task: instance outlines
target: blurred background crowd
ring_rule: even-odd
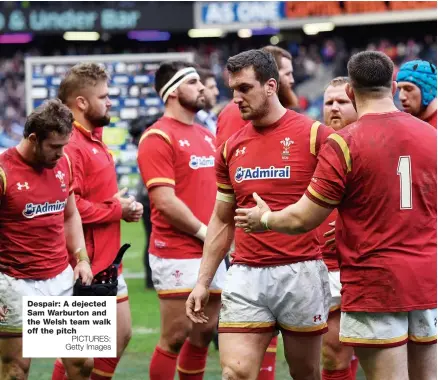
[[[196,62],[214,72],[220,93],[216,113],[231,98],[223,68],[228,57],[250,48],[258,48],[268,44],[277,45],[289,51],[293,58],[295,86],[294,91],[298,95],[300,110],[317,119],[321,119],[322,97],[325,86],[332,77],[346,75],[346,63],[351,54],[364,49],[383,51],[393,59],[397,69],[403,62],[419,58],[436,63],[437,57],[436,2],[404,2],[404,9],[390,4],[399,2],[360,2],[372,5],[352,9],[343,2],[311,2],[307,14],[302,11],[295,16],[293,6],[299,2],[235,2],[221,3],[183,2],[179,3],[169,2],[162,4],[155,2],[99,2],[99,12],[88,2],[62,3],[5,1],[0,6],[0,61],[0,148],[14,146],[21,136],[26,114],[31,106],[26,103],[26,90],[31,91],[25,84],[25,58],[38,56],[69,57],[78,55],[125,54],[192,52]],[[77,22],[72,21],[63,26],[53,18],[57,17],[77,17]],[[88,23],[93,22],[93,35],[80,35]],[[146,110],[131,115],[133,119]],[[30,84],[35,77],[35,70],[32,78],[27,78]],[[67,39],[67,33],[74,35]],[[52,91],[47,96],[55,95]]]

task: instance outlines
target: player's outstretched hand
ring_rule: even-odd
[[[335,237],[334,237],[330,239],[329,239],[325,242],[324,247],[328,247],[333,250],[334,250],[336,246]],[[322,235],[325,237],[329,237],[334,235],[335,233],[335,228],[332,229]],[[335,221],[334,221],[330,223],[329,222],[329,226],[335,227]]]
[[[122,208],[122,219],[128,222],[130,222],[135,221],[133,215],[135,211],[137,208],[137,204],[134,197],[132,196],[127,197],[123,197],[127,194],[128,188],[125,187],[116,193],[114,196],[120,203]]]
[[[83,285],[91,285],[93,279],[93,275],[90,264],[86,261],[79,261],[77,265],[75,266],[74,271],[74,279],[75,283],[76,281],[80,276]]]
[[[134,200],[132,204],[131,205],[130,210],[126,217],[124,219],[125,221],[130,222],[137,222],[142,218],[143,212],[144,209],[142,204]]]
[[[243,228],[245,232],[254,232],[263,231],[267,228],[262,224],[261,219],[264,213],[271,211],[269,207],[266,203],[257,193],[253,193],[253,197],[257,204],[255,207],[248,209],[236,209],[236,216],[234,217],[235,223],[236,228]]]
[[[186,315],[192,322],[196,323],[203,324],[207,323],[209,318],[205,315],[204,310],[209,298],[209,291],[207,287],[200,284],[196,284],[195,288],[191,292],[186,302]]]

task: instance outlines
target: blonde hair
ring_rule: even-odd
[[[58,97],[64,104],[68,104],[70,99],[77,96],[85,87],[96,86],[96,84],[102,81],[108,81],[111,77],[103,65],[95,63],[85,62],[87,63],[81,63],[74,66],[69,70],[62,81],[58,90]]]
[[[328,87],[332,86],[334,87],[344,85],[351,82],[350,81],[349,78],[345,76],[340,76],[331,80],[326,87],[325,89],[326,91]]]

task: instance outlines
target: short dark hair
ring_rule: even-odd
[[[72,113],[69,108],[58,99],[51,99],[46,101],[38,107],[28,116],[24,126],[24,131],[23,135],[26,139],[34,132],[39,141],[44,141],[53,131],[64,136],[69,135],[72,131],[74,118]]]
[[[203,85],[205,85],[206,80],[210,78],[215,78],[215,76],[213,72],[209,69],[205,68],[197,68],[197,71],[200,77],[200,80]]]
[[[61,82],[58,92],[58,97],[63,103],[68,104],[69,99],[88,86],[95,86],[98,82],[103,81],[107,82],[110,78],[110,76],[103,65],[91,62],[83,62],[75,65],[69,70]]]
[[[364,51],[353,55],[349,60],[347,66],[349,76],[351,84],[354,90],[364,93],[374,93],[378,94],[391,88],[392,84],[394,65],[391,59],[384,53],[376,51]]]
[[[180,70],[184,68],[191,67],[197,68],[197,65],[193,63],[185,61],[168,61],[161,63],[158,69],[155,74],[155,89],[158,94],[160,91],[173,76]]]
[[[285,58],[291,61],[292,63],[292,55],[286,50],[277,46],[272,45],[268,45],[262,48],[263,49],[269,52],[273,55],[277,65],[278,69],[282,68],[281,67],[281,58]]]
[[[274,78],[279,84],[279,74],[277,65],[274,56],[266,50],[262,49],[254,49],[252,50],[244,51],[228,59],[226,67],[230,73],[236,73],[248,67],[252,67],[255,73],[256,79],[262,84],[266,83],[269,79]]]

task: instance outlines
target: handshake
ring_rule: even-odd
[[[126,198],[124,196],[128,191],[127,187],[122,189],[113,196],[120,202],[122,209],[122,219],[128,222],[137,222],[141,219],[143,212],[143,205],[135,200],[134,196],[130,196]]]

